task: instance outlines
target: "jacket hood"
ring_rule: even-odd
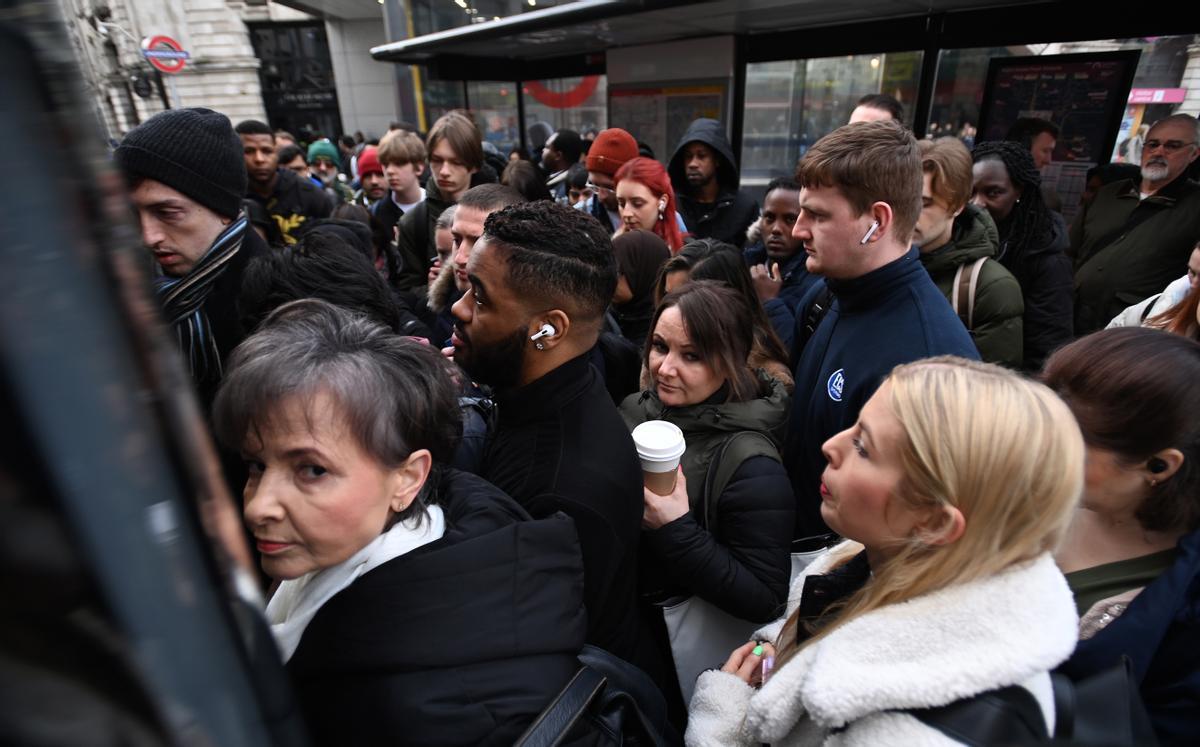
[[[922,263],[931,274],[971,262],[983,257],[995,257],[999,246],[998,232],[993,220],[985,210],[969,202],[965,209],[953,222],[951,241],[946,245],[927,254],[923,252],[920,257]]]
[[[631,396],[622,404],[621,412],[630,429],[643,422],[662,419],[669,420],[683,431],[685,438],[691,433],[706,433],[714,430],[728,432],[759,431],[778,443],[777,435],[786,424],[790,399],[784,384],[759,369],[756,374],[760,387],[760,396],[752,400],[671,408],[664,406],[653,388]]]
[[[518,504],[499,489],[474,475],[447,468],[437,481],[435,502],[444,511],[446,530],[442,538],[373,569],[326,603],[305,632],[305,638],[350,642],[342,651],[330,652],[323,647],[306,652],[316,660],[306,664],[344,672],[441,668],[546,653],[578,650],[585,640],[586,618],[582,600],[582,562],[573,521],[561,514],[534,521]],[[293,665],[304,666],[305,662],[293,658]],[[453,645],[437,645],[436,641],[452,641]],[[303,640],[296,657],[305,653]]]
[[[668,165],[668,173],[677,192],[687,192],[680,188],[687,184],[682,150],[691,142],[700,142],[710,146],[718,155],[717,179],[722,191],[737,191],[740,181],[739,171],[734,157],[732,148],[725,134],[724,128],[719,120],[702,118],[692,122],[678,143]]]

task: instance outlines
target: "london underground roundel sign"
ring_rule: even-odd
[[[143,56],[153,67],[164,73],[178,73],[183,69],[190,55],[184,50],[179,42],[165,35],[157,35],[143,40],[142,44]]]

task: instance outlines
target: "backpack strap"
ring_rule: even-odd
[[[833,292],[825,285],[808,308],[805,313],[801,330],[796,343],[796,350],[801,351],[814,334],[820,323],[831,307],[834,296]]]
[[[717,510],[718,500],[725,490],[737,469],[748,459],[758,456],[766,456],[778,462],[782,461],[775,444],[765,435],[757,431],[740,431],[729,436],[716,448],[707,470],[702,498],[704,525],[709,532],[717,537]]]
[[[956,270],[952,284],[951,303],[954,311],[959,317],[968,331],[973,330],[973,319],[978,280],[987,257],[981,257],[972,263],[969,275],[965,271],[966,265],[959,265]]]
[[[973,747],[978,746],[1040,744],[1046,741],[1050,736],[1038,702],[1030,692],[1022,687],[1014,685],[982,693],[939,707],[898,711],[907,713],[954,740]]]
[[[570,681],[548,706],[541,712],[514,744],[519,747],[553,747],[562,743],[576,723],[583,718],[592,704],[602,693],[606,684],[606,678],[587,665],[583,665]]]

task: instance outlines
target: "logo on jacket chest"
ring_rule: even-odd
[[[837,403],[842,401],[844,385],[844,369],[837,369],[829,378],[827,382],[827,392],[830,398]]]

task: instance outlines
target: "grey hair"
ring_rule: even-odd
[[[1174,122],[1185,124],[1191,127],[1193,131],[1193,142],[1200,142],[1200,120],[1193,116],[1185,113],[1175,113],[1154,122],[1150,129],[1151,131],[1161,125]]]
[[[281,401],[295,396],[308,400],[325,392],[339,404],[346,427],[362,448],[386,468],[398,467],[414,450],[429,449],[435,466],[450,463],[462,431],[456,388],[448,361],[430,346],[397,335],[376,322],[325,301],[304,299],[284,304],[269,315],[259,330],[236,347],[214,403],[213,418],[217,438],[230,448],[241,449],[247,436],[270,423]],[[436,502],[430,497],[432,477],[415,501],[395,518],[423,515],[426,502]]]
[[[445,208],[437,219],[435,225],[435,230],[451,230],[457,209],[457,204]]]

